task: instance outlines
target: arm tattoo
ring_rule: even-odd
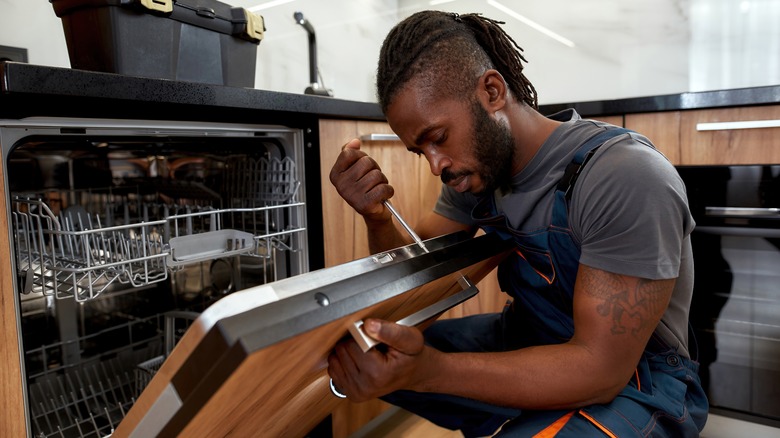
[[[630,329],[632,335],[636,336],[647,327],[652,324],[651,329],[654,329],[656,323],[655,317],[665,309],[667,302],[664,292],[664,282],[640,279],[633,288],[619,276],[610,274],[597,277],[591,269],[586,268],[581,278],[585,283],[582,290],[591,297],[601,300],[596,309],[599,315],[612,318],[612,334],[624,334]]]

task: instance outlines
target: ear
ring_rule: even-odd
[[[489,69],[479,78],[479,85],[478,94],[483,105],[489,113],[503,109],[507,102],[507,93],[508,87],[502,75],[496,69]]]

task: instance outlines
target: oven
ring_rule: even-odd
[[[29,437],[99,437],[111,435],[193,320],[214,303],[241,290],[289,278],[321,267],[311,263],[310,239],[307,222],[320,214],[311,207],[314,194],[305,193],[302,130],[283,126],[221,123],[191,123],[182,121],[34,118],[0,121],[4,181],[14,290],[13,302],[19,329],[25,418]]]
[[[780,165],[726,165],[720,166],[679,166],[678,170],[686,184],[689,201],[696,223],[692,238],[695,267],[695,287],[690,317],[699,351],[700,372],[713,412],[775,426],[780,425],[780,344],[780,220]]]

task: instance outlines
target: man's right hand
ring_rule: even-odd
[[[342,147],[342,151],[339,155],[329,175],[330,180],[340,195],[351,207],[368,221],[381,221],[392,220],[389,212],[382,203],[393,196],[394,190],[376,162],[364,152],[360,150],[360,139],[353,139]]]

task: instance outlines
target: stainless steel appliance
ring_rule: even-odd
[[[780,335],[780,228],[780,165],[738,165],[734,166],[681,166],[677,168],[685,182],[691,208],[697,223],[692,237],[695,266],[695,287],[691,313],[691,320],[699,349],[700,373],[708,393],[713,412],[775,426],[780,426]]]
[[[3,157],[14,280],[18,324],[21,329],[21,354],[27,428],[34,437],[100,437],[109,435],[120,422],[185,330],[206,307],[238,291],[310,271],[307,194],[304,187],[303,132],[286,126],[147,120],[32,118],[0,121],[0,145]]]

